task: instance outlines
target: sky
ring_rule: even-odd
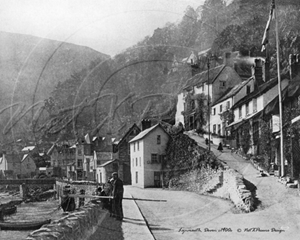
[[[0,31],[26,34],[51,39],[68,42],[89,47],[101,52],[112,56],[121,52],[140,41],[145,37],[152,34],[156,28],[165,26],[166,22],[177,22],[181,20],[188,5],[195,8],[202,4],[205,0],[0,0]]]

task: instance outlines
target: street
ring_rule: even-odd
[[[247,161],[226,149],[221,153],[216,150],[216,146],[212,146],[212,150],[219,158],[227,163],[231,167],[241,172],[248,181],[256,186],[257,190],[257,197],[260,203],[255,211],[250,213],[238,213],[231,202],[214,197],[199,195],[193,192],[173,191],[165,189],[153,188],[148,188],[142,189],[130,186],[125,186],[125,196],[128,197],[167,200],[167,202],[137,201],[123,200],[124,216],[123,222],[119,222],[107,216],[91,240],[102,239],[146,239],[169,240],[190,239],[274,239],[284,239],[295,240],[299,238],[300,210],[300,201],[297,189],[290,189],[277,182],[276,178],[272,176],[268,177],[260,177],[257,170]],[[195,135],[191,135],[200,145],[204,144],[203,139]]]

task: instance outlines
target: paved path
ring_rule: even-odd
[[[271,219],[267,222],[272,222],[274,219],[284,227],[289,227],[288,223],[293,231],[300,231],[300,199],[297,189],[291,189],[287,188],[282,184],[278,182],[276,177],[272,176],[268,177],[260,177],[258,172],[248,160],[243,159],[243,158],[227,149],[225,149],[222,153],[218,151],[216,145],[212,145],[211,149],[217,157],[227,163],[229,167],[233,168],[243,174],[244,178],[249,181],[256,186],[257,190],[257,197],[261,203],[256,211],[260,214],[269,216]],[[205,140],[197,135],[188,133],[188,135],[192,138],[197,141],[199,145],[206,148]]]
[[[103,209],[103,214],[107,214],[106,215],[96,231],[93,235],[89,240],[152,240],[154,239],[140,211],[138,206],[135,201],[131,200],[123,200],[123,208],[124,218],[122,222],[118,221],[114,218],[110,217],[107,211]],[[130,186],[125,186],[124,197],[132,197],[129,190]]]

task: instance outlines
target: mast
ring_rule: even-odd
[[[277,17],[277,8],[275,2],[275,0],[273,0],[274,6],[274,14],[275,22],[276,42],[276,47],[277,59],[277,63],[278,83],[278,88],[279,108],[279,119],[280,139],[280,149],[281,169],[281,176],[284,176],[285,173],[284,168],[284,162],[283,141],[283,118],[282,105],[281,86],[280,64],[279,44],[278,22]]]

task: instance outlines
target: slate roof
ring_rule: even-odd
[[[5,154],[4,156],[7,162],[12,163],[20,163],[21,161],[20,155],[18,154]]]
[[[229,88],[228,91],[225,92],[224,95],[219,98],[213,105],[213,106],[235,95],[249,82],[250,82],[251,79],[254,79],[252,77],[240,83],[232,88]]]
[[[282,90],[282,99],[284,102],[286,98],[293,98],[300,95],[300,74],[293,79],[291,80],[286,88]],[[266,115],[271,114],[275,114],[279,112],[279,98],[277,95],[272,101],[267,104],[264,110],[264,114]]]
[[[117,145],[118,143],[118,145],[122,143],[126,137],[130,134],[133,129],[136,128],[140,131],[142,130],[134,123],[124,135],[118,142]]]
[[[277,77],[259,86],[257,90],[255,90],[249,94],[247,95],[236,103],[234,104],[233,108],[237,108],[250,101],[254,98],[255,98],[263,94],[272,88],[277,85],[278,81],[278,79]]]
[[[148,135],[148,134],[158,127],[161,127],[166,133],[167,134],[169,135],[165,129],[160,123],[159,123],[155,125],[150,128],[147,129],[138,134],[138,135],[128,142],[130,143],[141,139]]]
[[[100,167],[104,167],[112,163],[118,159],[113,159],[115,160],[111,160],[99,166]]]
[[[205,82],[209,81],[209,83],[209,84],[213,83],[225,68],[229,66],[222,65],[219,65],[219,66],[209,69],[209,74],[207,70],[197,74],[191,78],[187,80],[187,81],[183,89],[186,89],[192,86],[193,86],[205,83]],[[209,80],[208,79],[208,74],[209,76]]]

